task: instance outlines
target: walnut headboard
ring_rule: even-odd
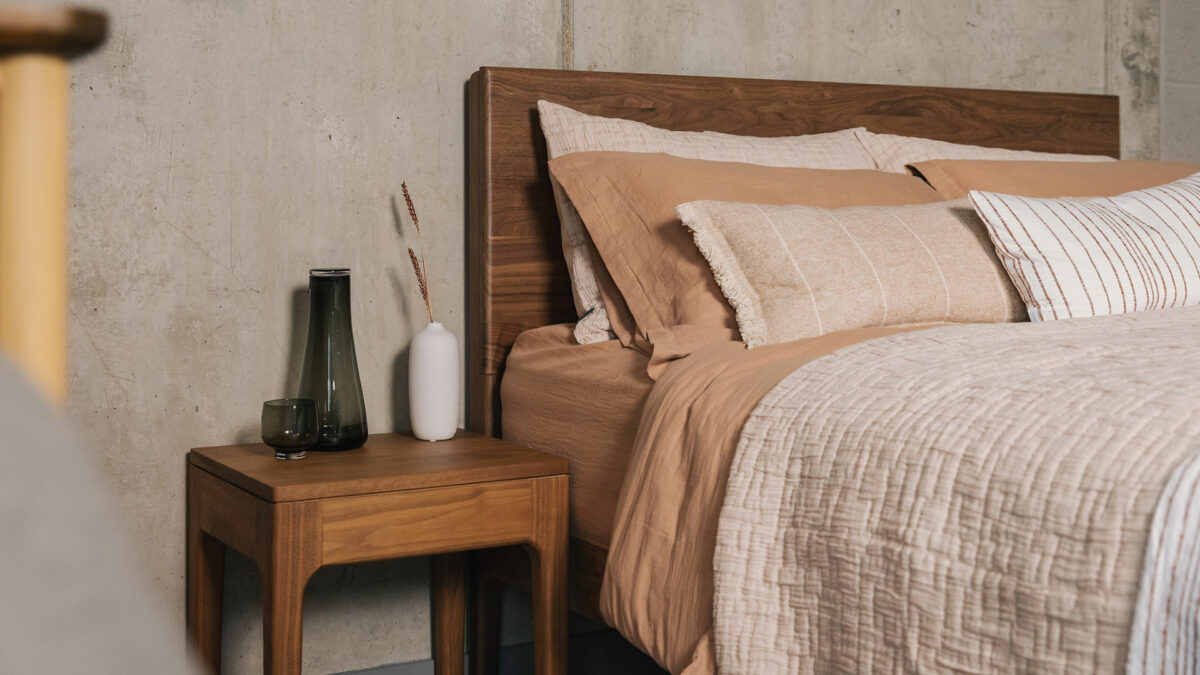
[[[468,428],[484,433],[500,434],[499,384],[507,354],[519,333],[540,326],[576,320],[546,163],[545,142],[537,121],[536,100],[547,99],[591,114],[627,118],[674,130],[709,130],[768,137],[833,131],[862,125],[873,131],[923,136],[947,141],[1042,151],[1120,155],[1118,97],[1109,96],[919,87],[484,67],[472,75],[468,87],[469,226],[467,246],[468,280]]]

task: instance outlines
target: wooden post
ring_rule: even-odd
[[[107,18],[99,12],[78,8],[9,3],[0,5],[0,351],[15,361],[46,397],[62,405],[67,394],[67,165],[69,81],[67,61],[102,44],[107,31]]]
[[[66,397],[67,265],[67,197],[68,71],[64,56],[38,53],[18,53],[0,57],[0,346],[25,372],[47,397],[61,404]]]

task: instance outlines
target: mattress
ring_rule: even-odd
[[[645,403],[653,383],[646,373],[648,358],[642,353],[622,347],[618,340],[582,345],[573,340],[574,323],[535,328],[520,335],[509,354],[501,386],[502,435],[507,440],[568,458],[570,465],[570,515],[572,536],[605,549],[609,545],[617,503]]]

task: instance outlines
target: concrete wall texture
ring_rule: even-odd
[[[464,82],[479,65],[499,65],[1116,93],[1123,97],[1125,155],[1155,158],[1159,153],[1159,0],[925,3],[918,0],[706,0],[648,3],[631,0],[292,0],[100,0],[114,21],[111,39],[103,51],[78,63],[73,73],[71,381],[70,410],[102,457],[152,576],[183,623],[185,454],[190,447],[257,440],[260,402],[293,392],[303,345],[306,270],[312,266],[352,267],[355,335],[372,431],[407,428],[406,344],[424,320],[404,252],[414,237],[407,222],[398,227],[395,205],[401,179],[409,182],[425,229],[436,316],[461,337],[464,329]],[[306,594],[305,667],[310,672],[331,672],[427,658],[429,642],[425,563],[412,561],[322,570]],[[257,579],[248,561],[231,555],[227,609],[227,672],[257,672],[260,662]],[[1167,92],[1179,107],[1162,110],[1169,148],[1190,111],[1200,98],[1195,51],[1182,46],[1166,62],[1190,64],[1193,79]],[[1163,6],[1192,11],[1190,0],[1163,0]]]
[[[1162,18],[1162,83],[1161,87],[1162,107],[1162,158],[1200,163],[1200,45],[1195,37],[1200,34],[1200,3],[1195,0],[1162,0],[1161,14]]]

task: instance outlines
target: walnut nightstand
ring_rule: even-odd
[[[568,483],[566,459],[462,431],[452,440],[429,443],[398,434],[371,435],[362,449],[332,453],[310,452],[304,461],[277,461],[271,448],[261,444],[192,449],[188,464],[187,621],[192,641],[211,670],[220,665],[223,553],[227,545],[256,561],[263,579],[264,664],[266,674],[301,673],[302,596],[309,577],[322,566],[433,554],[434,656],[438,674],[463,672],[466,575],[465,550],[525,543],[532,556],[536,666],[538,675],[565,673]]]

